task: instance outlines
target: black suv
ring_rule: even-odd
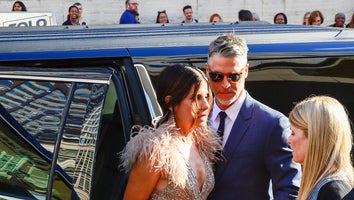
[[[142,125],[151,124],[152,119],[161,114],[153,88],[156,78],[164,67],[178,63],[187,63],[204,69],[207,57],[207,49],[210,42],[220,34],[234,32],[247,40],[250,49],[249,53],[250,73],[245,87],[252,96],[287,115],[295,103],[310,95],[321,94],[331,95],[339,100],[346,106],[353,122],[354,108],[354,30],[350,30],[290,25],[250,24],[221,24],[176,25],[128,25],[85,27],[50,27],[4,28],[0,30],[0,198],[31,199],[120,199],[123,194],[126,176],[119,168],[119,153],[130,138],[130,128],[136,124]]]

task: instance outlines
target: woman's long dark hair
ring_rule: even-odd
[[[181,103],[181,102],[188,94],[191,88],[195,85],[194,92],[198,91],[202,82],[205,81],[209,83],[207,78],[205,74],[199,69],[195,67],[187,65],[178,64],[170,66],[167,66],[160,74],[157,81],[156,90],[157,99],[161,107],[163,112],[163,116],[157,124],[157,127],[168,120],[172,113],[168,108],[173,107]],[[171,96],[170,100],[166,103],[165,99],[166,96]],[[210,104],[212,101],[212,95],[210,95],[210,100]],[[210,86],[209,88],[210,94],[211,94]]]
[[[276,23],[276,19],[278,15],[282,15],[284,19],[284,24],[287,24],[287,16],[283,13],[277,13],[274,17],[273,22]]]
[[[22,11],[27,11],[27,9],[25,5],[22,1],[15,1],[12,8],[12,11],[14,11],[14,5],[16,4],[20,4],[20,5],[22,9]]]
[[[156,18],[156,23],[161,23],[159,21],[159,17],[161,14],[162,13],[166,14],[167,19],[167,23],[169,23],[168,15],[167,14],[165,10],[161,11],[158,11],[157,20]]]

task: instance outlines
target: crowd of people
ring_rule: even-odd
[[[126,0],[125,5],[126,9],[121,15],[119,22],[119,24],[140,24],[138,8],[139,4],[136,0]],[[82,13],[83,9],[81,3],[77,2],[69,7],[68,12],[67,20],[62,25],[86,25],[82,18]],[[303,25],[308,25],[321,26],[324,21],[324,17],[320,10],[313,10],[315,11],[305,13],[303,19]],[[339,11],[334,17],[334,23],[328,26],[331,27],[346,28],[354,28],[354,12],[348,24],[345,24],[346,18],[345,14]],[[238,21],[259,21],[261,20],[257,13],[249,10],[241,9],[238,14]],[[193,17],[193,9],[191,5],[187,5],[182,8],[184,19],[180,23],[198,23],[199,21]],[[168,17],[167,10],[157,11],[156,23],[161,23],[165,24],[170,22]],[[273,24],[287,24],[288,20],[285,13],[280,12],[274,15]],[[24,3],[20,1],[16,1],[13,5],[12,11],[27,11],[26,7]],[[209,18],[209,22],[212,23],[223,22],[221,15],[217,13],[213,13]]]
[[[138,3],[134,0],[126,0],[126,9],[121,16],[120,20],[120,24],[130,24],[141,23],[135,17],[139,15],[138,12]],[[318,10],[310,12],[306,12],[304,15],[303,25],[307,25],[322,26],[324,19],[323,14]],[[334,24],[329,25],[332,27],[349,28],[354,28],[354,12],[350,21],[346,26],[345,22],[346,18],[344,13],[337,13],[334,18]],[[238,21],[261,21],[257,13],[243,9],[238,12]],[[180,22],[182,23],[198,23],[199,21],[193,17],[193,10],[191,5],[187,5],[182,8],[183,14],[185,19]],[[274,17],[273,24],[287,24],[288,20],[285,13],[277,13]],[[156,23],[169,23],[168,16],[166,10],[158,11]],[[210,16],[209,21],[211,23],[223,22],[221,15],[217,13],[215,13]],[[163,20],[160,20],[160,15]]]

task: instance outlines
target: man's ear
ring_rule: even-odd
[[[170,101],[172,97],[172,96],[169,95],[165,97],[164,100],[167,105]],[[171,112],[172,110],[172,106],[169,106],[168,110],[169,109]]]
[[[244,75],[245,79],[246,78],[248,77],[249,65],[249,64],[248,62],[245,68]]]
[[[209,69],[209,66],[207,62],[205,65],[206,69],[206,73],[208,73]]]

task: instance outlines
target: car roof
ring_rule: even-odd
[[[353,54],[354,38],[354,30],[298,25],[282,25],[262,23],[219,23],[215,24],[203,23],[190,25],[182,24],[169,24],[161,25],[157,24],[143,25],[117,25],[95,26],[63,26],[41,27],[5,27],[0,29],[0,61],[52,59],[62,59],[104,57],[124,57],[159,56],[164,55],[168,56],[188,54],[206,54],[209,43],[219,35],[233,32],[246,39],[252,53],[266,51],[279,51],[306,52],[322,51],[329,52],[344,52]],[[310,49],[304,48],[310,45],[314,47]]]

